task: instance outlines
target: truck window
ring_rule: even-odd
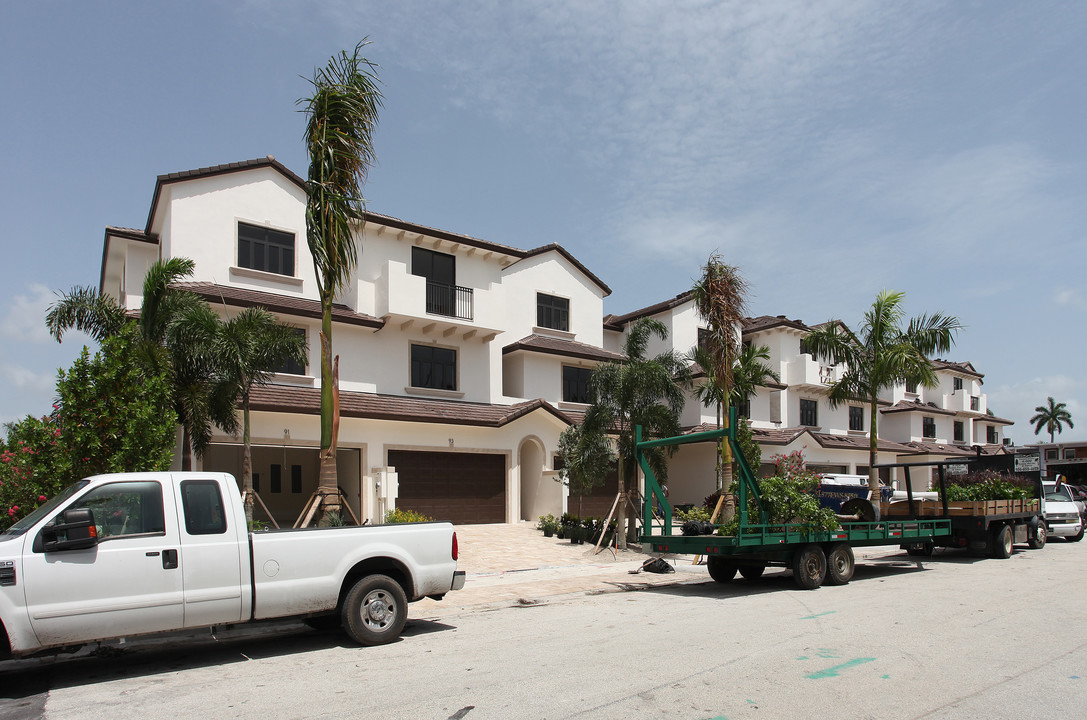
[[[93,510],[98,538],[104,540],[114,537],[142,534],[165,534],[165,528],[161,484],[153,481],[109,483],[90,491],[77,505]]]
[[[220,490],[217,482],[210,480],[188,480],[181,483],[182,500],[186,532],[190,535],[222,534],[226,532],[227,527]]]

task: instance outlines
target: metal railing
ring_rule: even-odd
[[[473,320],[473,289],[459,286],[437,283],[428,281],[426,285],[426,313],[467,320]]]

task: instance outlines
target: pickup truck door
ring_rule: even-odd
[[[41,531],[27,536],[23,559],[23,583],[30,623],[41,645],[48,646],[181,628],[183,623],[182,576],[179,567],[179,531],[173,503],[163,504],[164,487],[159,480],[136,480],[98,485],[63,509],[89,508],[93,511],[99,540],[95,548],[44,552]]]
[[[225,489],[217,479],[185,479],[176,485],[177,506],[181,508],[181,567],[184,586],[184,627],[197,627],[238,622],[243,619],[243,590],[249,592],[250,582],[247,528],[239,527],[238,513],[229,512],[224,502]]]

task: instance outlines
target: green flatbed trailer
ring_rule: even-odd
[[[735,435],[736,417],[733,408],[728,428],[657,440],[641,441],[641,428],[636,428],[636,458],[645,476],[645,495],[642,543],[651,547],[653,552],[700,555],[705,556],[711,577],[717,582],[728,583],[739,573],[749,579],[758,578],[768,566],[789,567],[799,587],[812,590],[824,584],[845,584],[852,578],[855,562],[852,547],[889,545],[908,546],[929,546],[941,544],[952,534],[951,520],[946,518],[920,519],[885,519],[875,522],[843,522],[840,529],[829,531],[813,531],[806,525],[770,524],[761,497],[759,484],[738,446]],[[646,449],[702,442],[716,442],[727,438],[739,468],[737,514],[740,519],[736,536],[675,534],[673,526],[673,509],[644,455]],[[654,533],[653,500],[661,509],[663,522],[660,533]],[[759,515],[753,523],[748,508],[748,498],[754,499]]]

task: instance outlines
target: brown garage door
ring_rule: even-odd
[[[399,491],[396,504],[399,508],[415,510],[433,518],[460,524],[491,523],[505,523],[506,456],[494,454],[407,451],[389,450],[389,465],[395,467],[398,475]]]

